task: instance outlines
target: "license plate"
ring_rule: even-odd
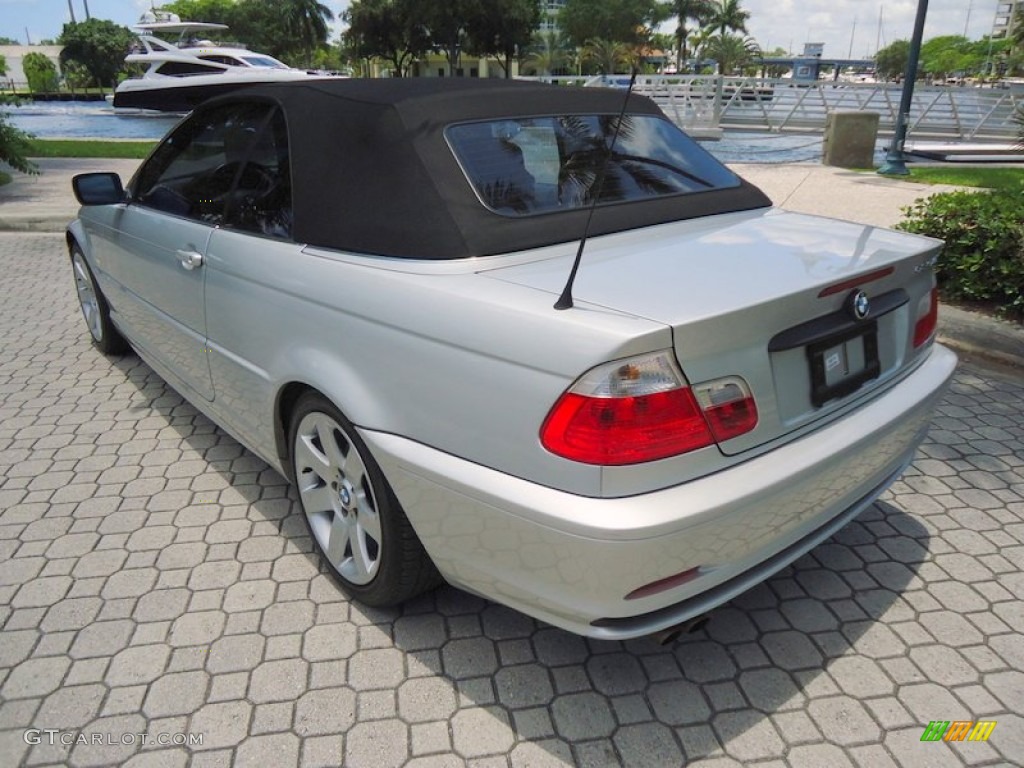
[[[879,375],[880,367],[878,356],[877,325],[871,322],[807,346],[807,353],[811,374],[811,399],[814,407],[820,407],[829,401],[847,396],[856,390],[865,382],[875,378]]]

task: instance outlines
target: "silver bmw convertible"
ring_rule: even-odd
[[[601,638],[626,638],[673,630],[753,586],[826,539],[866,508],[908,466],[955,368],[956,356],[935,342],[937,302],[933,270],[942,244],[936,240],[774,209],[764,194],[720,164],[665,118],[653,102],[623,91],[470,80],[347,81],[255,86],[206,103],[172,129],[125,187],[115,174],[84,174],[73,180],[81,211],[66,233],[77,293],[93,344],[108,355],[132,349],[198,408],[291,481],[325,566],[352,597],[373,606],[398,604],[443,580],[573,632]]]

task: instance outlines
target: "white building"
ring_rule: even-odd
[[[545,33],[558,30],[557,16],[565,5],[566,0],[543,0],[542,5],[542,16],[539,31]]]
[[[11,46],[0,46],[0,54],[5,58],[7,74],[0,76],[0,91],[27,88],[27,81],[22,66],[22,61],[25,55],[34,52],[42,53],[52,60],[60,72],[59,56],[63,46],[52,46],[36,45],[30,46],[15,45]]]
[[[993,27],[993,37],[998,38],[1006,37],[1012,34],[1019,11],[1024,5],[1024,0],[998,0]]]

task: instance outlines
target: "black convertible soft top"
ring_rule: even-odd
[[[410,258],[450,259],[509,252],[575,240],[583,234],[587,212],[581,208],[525,217],[503,216],[482,205],[445,140],[444,129],[453,123],[513,117],[557,115],[618,115],[626,92],[597,88],[577,88],[502,80],[413,78],[332,80],[252,86],[206,103],[210,105],[242,100],[269,100],[282,107],[287,125],[291,159],[294,217],[293,236],[296,241],[341,250]],[[739,187],[637,201],[601,205],[595,213],[589,234],[598,235],[689,218],[768,206],[771,202],[759,189],[743,181]],[[651,100],[634,94],[629,97],[628,114],[663,114]]]

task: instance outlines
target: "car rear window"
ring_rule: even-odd
[[[583,208],[595,202],[600,205],[703,192],[740,186],[740,180],[668,120],[654,115],[624,115],[616,138],[617,115],[564,115],[507,119],[451,125],[445,131],[449,143],[474,190],[486,206],[503,215],[520,216]]]

